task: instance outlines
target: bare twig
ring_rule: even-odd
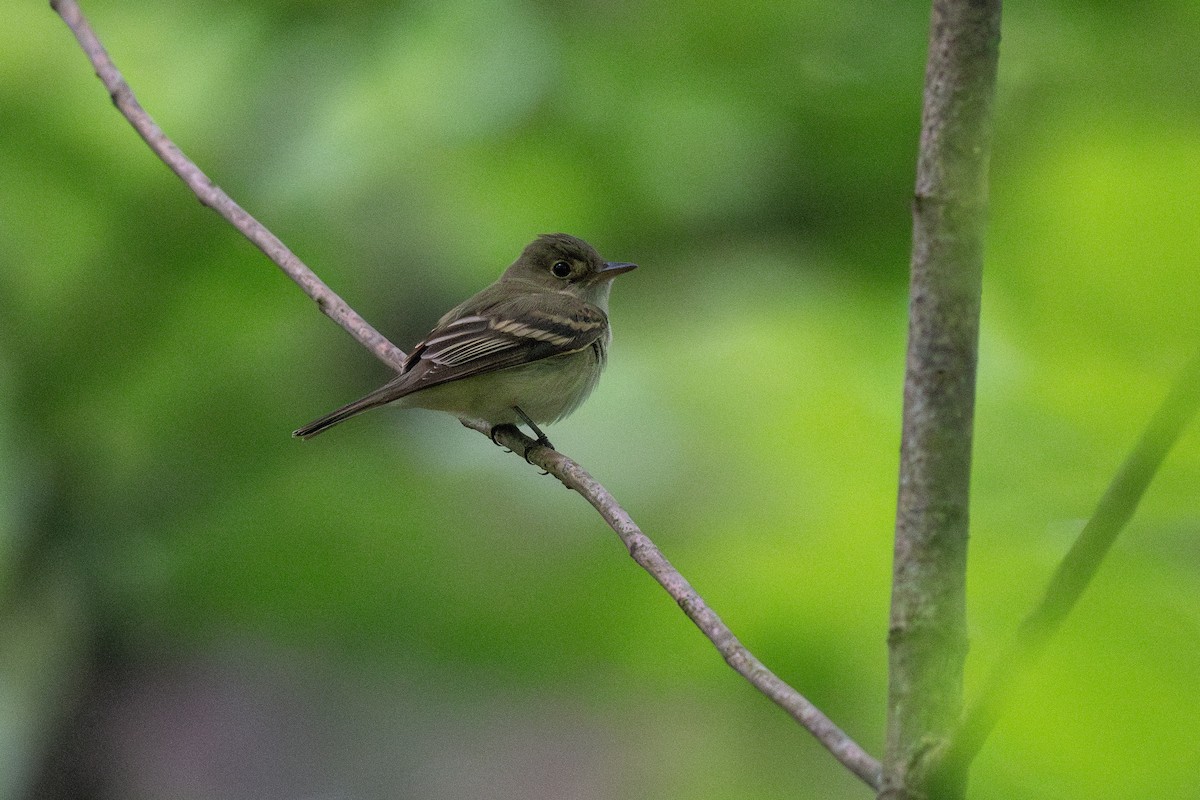
[[[529,460],[587,499],[622,540],[632,558],[659,583],[712,643],[732,668],[802,725],[846,767],[872,788],[878,789],[881,775],[881,765],[806,698],[772,672],[748,650],[604,487],[578,464],[563,454],[547,448],[536,447],[529,451]],[[536,443],[513,427],[498,429],[496,440],[519,454]],[[463,423],[486,434],[488,426],[478,423]]]
[[[909,330],[889,640],[889,700],[883,798],[925,797],[928,791],[923,756],[950,734],[960,714],[962,677],[966,652],[965,591],[970,467],[991,122],[1000,29],[1000,0],[933,0],[915,197]],[[939,787],[939,798],[961,797],[964,782]]]
[[[947,766],[970,763],[996,724],[1016,682],[1036,661],[1097,572],[1115,539],[1128,522],[1165,457],[1200,408],[1200,352],[1197,352],[1180,375],[1113,479],[1092,515],[1053,575],[1041,602],[1023,622],[1009,647],[996,662],[985,684],[953,737],[944,757]]]
[[[657,580],[735,670],[812,733],[844,765],[872,788],[879,788],[881,765],[803,696],[764,666],[733,634],[603,486],[576,463],[561,453],[540,446],[513,427],[498,428],[495,439],[517,453],[529,452],[529,459],[588,500],[621,538],[633,559]],[[389,342],[334,293],[276,237],[223,192],[166,136],[140,105],[83,16],[75,0],[52,0],[51,4],[74,33],[119,110],[155,152],[201,199],[256,245],[313,299],[325,313],[385,363],[399,370],[405,354]],[[492,432],[486,424],[463,420],[464,424],[488,436]]]
[[[398,371],[403,365],[405,354],[384,337],[351,308],[307,267],[286,245],[224,192],[173,143],[140,105],[74,0],[51,0],[51,5],[72,31],[118,109],[158,157],[189,187],[202,203],[217,212],[265,254],[312,299],[316,301],[321,310],[382,361]]]

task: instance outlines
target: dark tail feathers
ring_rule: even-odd
[[[375,392],[335,410],[294,431],[291,436],[298,438],[308,439],[349,418],[365,411],[385,404],[396,398],[392,396],[380,396],[381,392]]]

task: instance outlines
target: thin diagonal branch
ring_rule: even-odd
[[[805,697],[777,676],[749,651],[606,489],[577,463],[559,452],[542,447],[535,447],[529,451],[529,460],[556,477],[566,486],[582,495],[599,513],[620,538],[636,563],[654,578],[712,643],[732,668],[802,725],[845,766],[872,788],[877,789],[881,778],[881,765]],[[536,443],[510,425],[497,430],[496,441],[520,454]],[[463,423],[487,435],[489,429],[485,423]]]
[[[1036,661],[1096,574],[1116,538],[1131,518],[1145,492],[1168,453],[1200,408],[1200,352],[1197,352],[1180,375],[1113,479],[1092,515],[1053,575],[1041,602],[1023,622],[1009,647],[997,661],[981,691],[952,738],[943,759],[946,765],[970,763],[998,721],[1015,683]]]
[[[350,307],[303,263],[283,242],[233,200],[175,145],[142,107],[87,21],[75,0],[51,0],[51,5],[73,32],[115,105],[157,156],[186,184],[203,204],[214,210],[255,245],[311,298],[316,301],[321,310],[384,363],[397,370],[403,366],[405,355]]]
[[[587,499],[622,540],[634,560],[670,594],[734,669],[813,734],[835,758],[873,789],[878,789],[881,778],[881,765],[802,695],[769,670],[739,640],[672,565],[605,488],[574,461],[559,452],[542,447],[515,428],[508,426],[495,430],[495,440],[517,453],[528,453],[530,462],[539,466]],[[166,136],[140,105],[83,16],[75,0],[52,0],[51,4],[74,33],[119,110],[155,152],[204,203],[215,210],[260,249],[317,302],[322,311],[389,366],[400,369],[405,355],[356,313],[277,238],[221,190]],[[493,433],[486,424],[464,420],[464,424],[486,435]]]

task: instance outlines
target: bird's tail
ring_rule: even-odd
[[[388,403],[397,398],[397,393],[393,391],[387,391],[391,386],[386,386],[357,400],[339,408],[319,418],[292,432],[293,437],[304,439],[308,439],[351,417],[368,410]]]

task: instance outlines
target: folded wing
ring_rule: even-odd
[[[607,318],[601,310],[583,301],[564,295],[555,298],[552,311],[534,297],[517,297],[477,313],[444,322],[419,343],[410,355],[403,372],[393,383],[403,385],[407,393],[443,383],[586,349],[603,336],[607,325]]]

